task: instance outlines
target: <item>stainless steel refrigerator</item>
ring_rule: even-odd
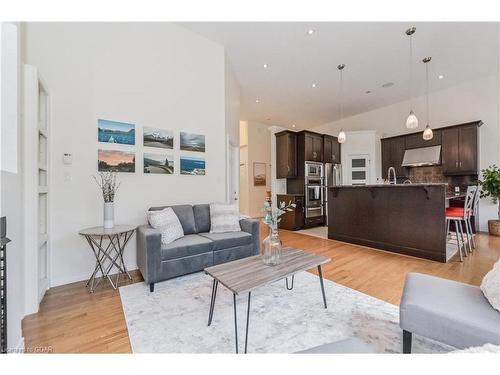
[[[325,163],[325,181],[324,204],[325,210],[326,226],[329,222],[328,214],[329,216],[328,203],[328,188],[336,186],[342,185],[342,168],[341,164]]]

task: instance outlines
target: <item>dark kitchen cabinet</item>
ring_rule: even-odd
[[[381,140],[382,168],[382,178],[388,179],[388,170],[390,167],[394,167],[396,174],[397,178],[407,178],[409,173],[408,168],[402,166],[402,162],[404,157],[405,147],[405,136],[400,136],[398,137],[386,138]]]
[[[340,152],[340,145],[338,142],[337,137],[332,136],[328,135],[323,135],[323,163],[341,163]]]
[[[287,211],[281,218],[281,220],[278,225],[279,229],[292,230],[298,230],[304,228],[304,220],[305,212],[304,199],[304,195],[290,194],[278,194],[277,199],[278,205],[280,202],[291,203],[289,202],[296,204],[296,207],[291,211]]]
[[[478,174],[478,124],[476,124],[453,127],[442,130],[442,166],[443,174],[448,175],[461,175]]]
[[[297,134],[294,132],[288,131],[284,131],[275,134],[276,138],[276,178],[293,178],[297,177]]]
[[[316,133],[308,132],[304,132],[305,152],[305,161],[323,162],[323,139],[322,135]]]
[[[430,140],[423,140],[423,133],[421,132],[407,135],[405,138],[405,148],[410,149],[426,147],[435,146],[441,145],[442,140],[441,139],[441,130],[433,130],[433,138]]]

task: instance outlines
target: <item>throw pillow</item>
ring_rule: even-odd
[[[160,231],[161,235],[161,242],[165,245],[170,243],[184,236],[184,232],[181,224],[177,216],[170,206],[160,211],[148,211],[148,220],[150,225],[154,228]]]
[[[239,209],[237,205],[231,205],[219,203],[210,203],[210,218],[211,222],[210,233],[216,233],[233,232],[242,231],[239,223],[240,217],[239,213]]]
[[[494,309],[500,311],[500,259],[494,265],[492,269],[486,274],[481,283],[480,287],[484,295]]]

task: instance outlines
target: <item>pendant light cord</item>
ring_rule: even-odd
[[[412,68],[413,54],[412,41],[413,35],[410,35],[410,48],[409,67],[410,76],[409,83],[409,89],[410,109],[413,110],[413,106],[412,89],[412,84],[413,72]]]
[[[342,122],[343,116],[343,69],[340,69],[340,119]]]
[[[427,125],[431,124],[430,123],[429,112],[429,85],[428,66],[428,62],[426,62],[426,109]]]

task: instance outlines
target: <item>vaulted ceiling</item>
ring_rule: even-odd
[[[271,22],[265,23],[227,22],[207,23],[181,23],[187,28],[225,46],[226,52],[233,71],[241,87],[241,119],[282,125],[288,127],[307,128],[339,119],[339,73],[336,67],[343,62],[346,66],[344,73],[344,116],[357,114],[405,100],[409,98],[409,40],[404,31],[410,26],[416,26],[413,42],[413,96],[425,94],[425,67],[421,60],[427,56],[433,57],[429,66],[430,92],[495,73],[499,67],[499,29],[497,23],[335,23]]]

